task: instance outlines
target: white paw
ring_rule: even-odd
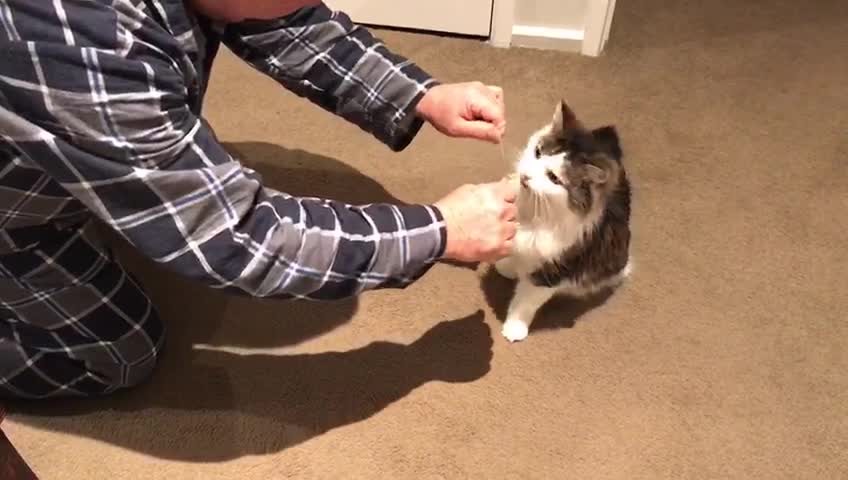
[[[518,275],[515,269],[514,262],[511,258],[505,258],[500,260],[495,263],[495,268],[498,273],[502,276],[508,279],[516,279]]]
[[[528,334],[528,325],[522,321],[514,319],[509,319],[504,324],[502,330],[502,334],[508,341],[513,342],[524,340]]]

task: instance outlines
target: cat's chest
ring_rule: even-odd
[[[563,237],[562,233],[551,229],[524,227],[519,227],[514,242],[514,254],[524,260],[524,263],[541,263],[559,257],[569,246]]]

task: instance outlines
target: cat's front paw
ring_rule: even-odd
[[[517,279],[518,274],[517,273],[514,260],[511,258],[503,258],[495,263],[495,268],[498,273],[505,278],[513,280]]]
[[[528,325],[523,321],[515,319],[508,319],[504,324],[502,330],[502,334],[509,342],[516,342],[524,340],[527,336],[529,331]]]

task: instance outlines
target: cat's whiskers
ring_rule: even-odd
[[[547,196],[543,195],[540,195],[541,198],[544,206],[544,212],[545,218],[550,218],[551,209],[551,205],[550,200]]]
[[[542,200],[541,195],[537,194],[537,192],[530,190],[532,196],[534,200],[534,207],[533,214],[534,220],[538,219],[541,213],[542,207]]]
[[[536,192],[531,190],[531,193],[534,199],[534,203],[533,220],[536,221],[541,214],[542,207],[542,203],[541,196],[536,193]]]
[[[549,198],[543,194],[534,191],[533,193],[537,200],[538,207],[535,212],[535,217],[539,220],[541,220],[549,218],[552,209]]]

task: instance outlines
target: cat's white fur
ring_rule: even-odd
[[[503,336],[511,342],[521,341],[528,335],[529,327],[538,310],[554,296],[560,294],[578,297],[587,295],[607,287],[613,287],[630,275],[631,267],[629,263],[618,275],[600,284],[593,284],[591,290],[573,282],[563,282],[555,288],[534,286],[530,279],[531,274],[546,262],[557,258],[566,250],[592,232],[600,218],[601,210],[592,210],[585,218],[575,214],[568,206],[568,194],[566,190],[552,182],[547,176],[547,170],[560,171],[564,162],[568,162],[568,153],[536,158],[535,148],[540,138],[552,127],[548,126],[532,134],[519,158],[516,167],[517,176],[526,176],[526,188],[522,188],[517,200],[519,227],[515,238],[512,255],[496,263],[495,268],[504,277],[517,280],[516,291],[510,304],[502,332]],[[526,189],[535,191],[535,195]]]

